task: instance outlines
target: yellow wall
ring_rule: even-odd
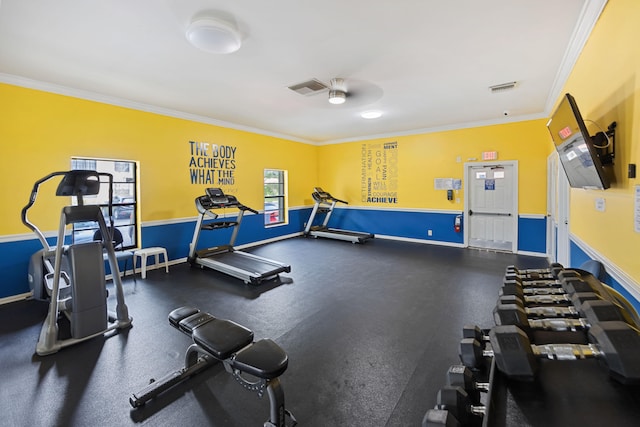
[[[2,186],[0,201],[0,235],[20,234],[30,232],[20,221],[20,211],[27,202],[34,182],[52,171],[70,169],[71,156],[81,156],[114,159],[135,160],[139,162],[141,194],[141,221],[165,220],[197,216],[193,199],[203,193],[205,188],[219,185],[191,184],[189,172],[191,156],[189,140],[236,147],[235,185],[222,187],[238,197],[241,202],[256,209],[262,209],[262,173],[265,168],[279,168],[288,170],[289,184],[289,206],[293,207],[308,204],[308,199],[317,177],[316,163],[317,147],[281,139],[128,109],[4,84],[0,84],[0,144],[1,148],[0,179]],[[56,182],[49,188],[45,187],[37,199],[40,210],[34,209],[31,220],[44,230],[57,230],[60,207],[69,200],[53,200]]]
[[[449,178],[464,179],[464,163],[471,159],[481,160],[483,151],[498,151],[498,161],[518,160],[519,176],[519,212],[527,214],[546,214],[546,160],[552,148],[545,143],[550,139],[545,125],[547,120],[531,121],[458,130],[323,146],[319,149],[319,184],[336,197],[343,198],[351,204],[357,206],[412,208],[450,210],[463,210],[464,196],[464,181],[461,190],[455,193],[458,200],[448,201],[444,190],[434,190],[434,178]],[[362,144],[373,144],[398,141],[398,203],[393,205],[362,202],[360,189]]]
[[[572,189],[570,208],[570,231],[595,250],[623,270],[636,281],[640,283],[640,262],[638,256],[640,245],[640,233],[634,232],[633,214],[634,210],[634,187],[640,185],[638,179],[628,179],[627,174],[627,164],[634,163],[640,167],[640,82],[638,78],[640,71],[640,47],[637,42],[640,38],[640,3],[636,0],[609,1],[594,29],[566,84],[564,92],[570,93],[575,97],[583,117],[594,121],[604,128],[614,121],[618,124],[616,135],[616,156],[614,170],[616,180],[611,188],[603,191]],[[595,211],[595,198],[603,198],[607,204],[605,212]]]

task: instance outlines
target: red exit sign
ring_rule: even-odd
[[[571,136],[572,132],[570,127],[568,126],[559,131],[559,136],[563,139],[565,139]]]
[[[498,154],[497,151],[491,151],[489,152],[483,152],[482,155],[482,159],[485,160],[495,160],[498,158]]]

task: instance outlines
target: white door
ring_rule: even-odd
[[[470,247],[516,252],[517,248],[518,197],[517,192],[517,161],[490,163],[472,163],[466,164],[465,173],[465,180],[467,188],[465,194],[466,218],[465,239]]]

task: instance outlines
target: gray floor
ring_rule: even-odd
[[[463,324],[476,323],[488,327],[506,265],[513,264],[529,267],[546,266],[543,258],[375,239],[360,246],[344,242],[300,237],[255,248],[250,252],[291,264],[292,272],[282,275],[282,283],[266,283],[254,288],[218,272],[193,268],[186,264],[172,266],[168,275],[162,269],[149,272],[146,280],[125,280],[127,304],[134,319],[132,329],[109,338],[98,338],[41,358],[33,353],[47,306],[41,302],[26,301],[0,306],[0,384],[0,426],[124,426],[140,424],[158,426],[260,426],[268,417],[268,400],[243,389],[222,367],[217,365],[134,411],[127,399],[151,380],[181,367],[189,339],[168,325],[167,314],[176,307],[191,304],[220,318],[231,319],[253,330],[256,339],[271,338],[289,353],[289,368],[281,377],[288,409],[297,417],[300,426],[419,426],[426,410],[434,405],[436,392],[443,384],[447,366],[458,362],[458,344]]]

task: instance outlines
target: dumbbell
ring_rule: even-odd
[[[594,300],[601,300],[600,296],[594,292],[577,292],[570,295],[565,294],[555,295],[525,295],[523,299],[517,295],[500,295],[498,299],[498,304],[517,304],[523,307],[539,312],[541,316],[554,317],[571,317],[569,316],[579,317],[579,309],[585,301]]]
[[[449,411],[461,425],[465,426],[476,422],[480,422],[486,411],[486,407],[481,405],[475,405],[468,393],[463,388],[456,386],[445,386],[438,391],[436,409],[443,409]]]
[[[560,270],[565,269],[563,265],[559,263],[551,263],[548,268],[530,269],[521,269],[514,265],[508,265],[505,270],[509,270],[516,271],[526,273],[551,273],[555,270]]]
[[[478,369],[485,367],[485,362],[489,357],[493,357],[493,352],[490,346],[486,349],[486,344],[489,343],[489,336],[484,334],[478,327],[475,332],[480,331],[475,337],[466,337],[462,338],[459,344],[459,358],[463,365],[469,368]]]
[[[497,326],[491,329],[489,333],[491,349],[480,350],[482,356],[493,356],[499,370],[509,377],[517,379],[531,380],[535,377],[538,367],[537,358],[544,358],[558,360],[574,360],[590,358],[596,358],[604,360],[612,378],[624,384],[640,383],[640,336],[637,331],[625,322],[617,321],[597,323],[589,329],[589,337],[592,344],[556,344],[532,345],[524,331],[514,325]]]
[[[525,278],[512,274],[506,274],[503,280],[503,284],[517,284],[524,287],[561,287],[566,282],[580,280],[584,280],[581,274],[573,270],[564,270],[559,273],[557,278],[549,278],[537,279]]]
[[[511,303],[510,297],[511,298],[515,297],[522,300],[525,306],[547,306],[556,305],[561,306],[574,305],[574,298],[576,298],[580,301],[584,301],[592,299],[601,299],[602,297],[594,292],[578,292],[571,294],[554,294],[548,295],[544,294],[540,295],[526,295],[522,296],[505,294],[501,291],[499,294],[499,301],[503,301],[506,303]]]
[[[471,338],[475,339],[479,341],[488,341],[488,330],[484,331],[477,325],[463,325],[463,338]]]
[[[592,286],[587,282],[580,280],[573,280],[569,281],[563,282],[561,287],[529,287],[523,286],[516,282],[509,283],[503,285],[499,292],[499,295],[516,295],[524,300],[526,296],[547,295],[571,295],[580,292],[595,292]]]
[[[517,303],[511,304],[497,304],[493,311],[494,318],[496,325],[515,325],[528,332],[534,329],[544,330],[567,331],[572,331],[586,329],[599,322],[614,321],[625,321],[617,306],[608,301],[602,300],[585,301],[580,307],[578,312],[575,307],[562,307],[569,313],[577,312],[583,317],[575,318],[564,318],[552,317],[537,319],[530,319],[528,315],[534,315],[538,316],[546,314],[543,311],[537,310],[541,307],[533,308],[525,308]],[[554,307],[555,311],[560,311],[560,307]]]
[[[518,269],[516,266],[512,265],[506,267],[506,274],[514,274],[520,277],[553,278],[555,279],[560,271],[564,270],[564,267],[559,263],[552,263],[549,268],[539,269]]]
[[[435,427],[439,426],[452,427],[461,427],[460,423],[448,410],[442,409],[429,409],[426,413],[423,419],[422,423],[422,427]]]
[[[447,378],[446,385],[450,386],[463,388],[469,396],[474,404],[481,404],[481,392],[488,392],[490,384],[486,382],[478,382],[473,372],[467,367],[463,365],[451,365],[447,372]]]
[[[578,271],[570,269],[559,269],[559,268],[552,271],[544,273],[529,272],[510,269],[505,270],[505,278],[517,279],[524,281],[552,281],[559,280],[563,277],[573,276],[574,277],[579,276],[580,273]]]

